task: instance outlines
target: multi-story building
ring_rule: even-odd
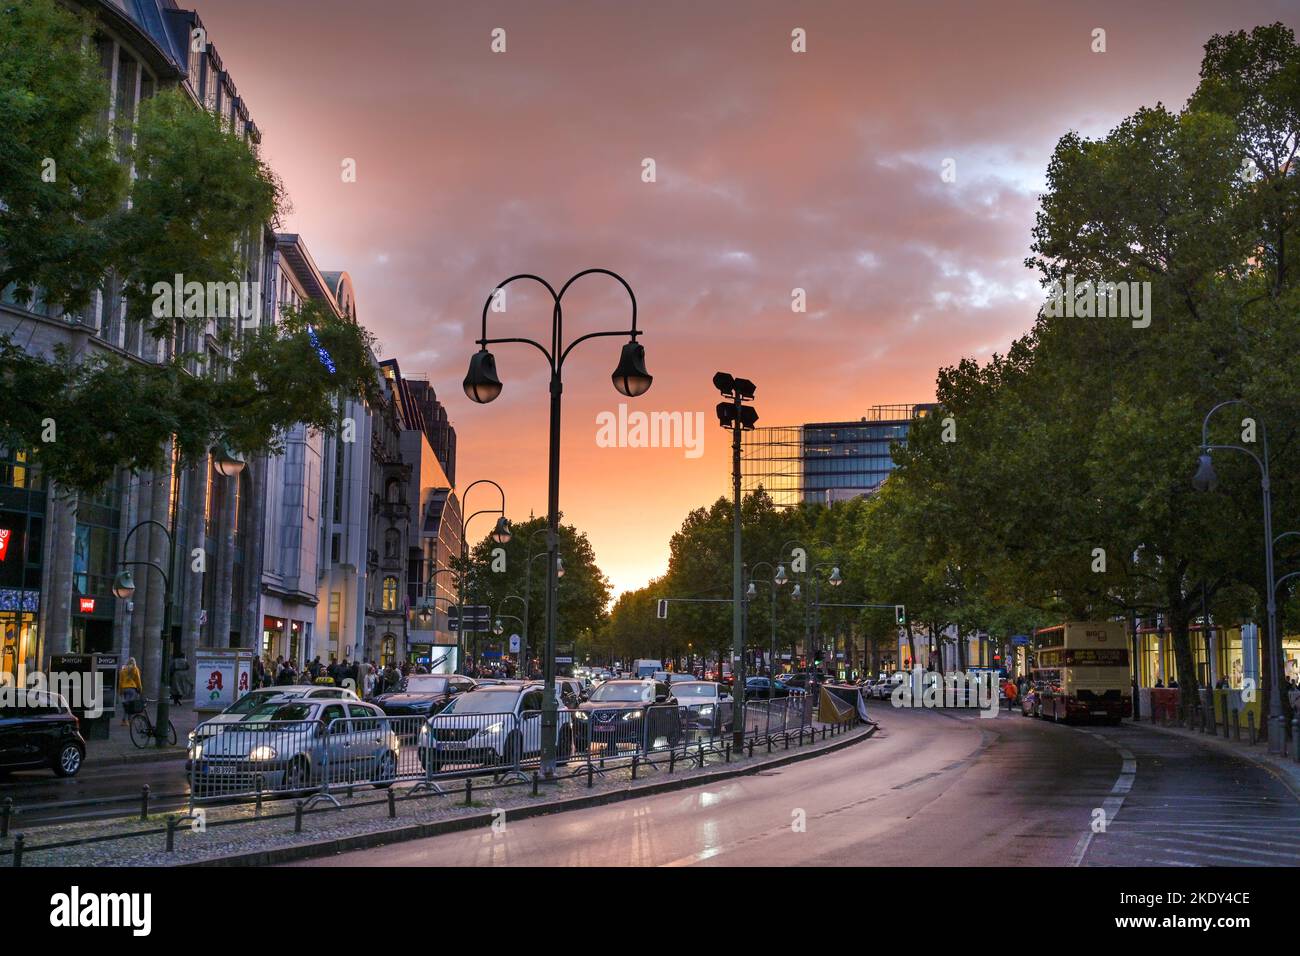
[[[828,504],[874,492],[895,467],[891,449],[893,442],[905,442],[913,419],[931,414],[934,404],[872,406],[858,421],[808,423],[800,426],[763,427],[742,433],[742,487],[747,493],[761,486],[779,507],[792,507],[802,503]]]

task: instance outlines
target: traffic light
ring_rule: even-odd
[[[657,604],[657,615],[658,619],[667,619],[668,603],[667,599],[658,599]]]
[[[900,604],[895,606],[896,616],[896,622],[899,627],[905,627],[907,622],[905,606]]]

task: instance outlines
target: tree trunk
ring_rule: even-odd
[[[234,556],[234,529],[239,477],[220,482],[221,495],[217,533],[216,574],[210,632],[212,645],[220,648],[229,647],[231,633]]]

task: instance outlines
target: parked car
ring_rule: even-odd
[[[192,741],[186,767],[198,792],[230,788],[251,789],[260,777],[265,789],[296,791],[316,786],[327,778],[332,782],[355,781],[371,782],[377,788],[389,787],[397,773],[400,744],[391,719],[374,703],[351,700],[301,698],[287,701],[271,700],[222,732]]]
[[[398,690],[376,696],[371,700],[388,715],[395,717],[416,717],[427,718],[441,711],[455,696],[473,689],[477,685],[473,679],[459,675],[431,674],[411,674],[401,680]]]
[[[16,703],[0,707],[0,776],[19,769],[48,768],[61,777],[74,777],[80,770],[85,758],[86,744],[79,730],[79,724],[62,695],[31,691],[26,694],[22,707]]]
[[[191,735],[191,739],[205,730],[209,733],[215,732],[227,725],[241,720],[248,715],[271,701],[286,702],[297,699],[336,700],[359,700],[357,694],[350,689],[334,686],[302,685],[273,686],[249,691],[219,713],[203,721]]]
[[[556,677],[555,681],[557,693],[563,707],[571,709],[575,708],[586,698],[588,691],[586,686],[582,680],[570,677]]]
[[[781,682],[760,676],[747,678],[745,682],[745,698],[750,699],[765,699],[787,697],[790,693],[790,687]]]
[[[418,748],[422,767],[437,773],[457,764],[512,766],[541,752],[541,712],[545,684],[538,682],[482,686],[457,696],[438,714],[430,718],[420,732]],[[574,738],[571,713],[562,709],[557,716],[557,757],[565,760],[572,754]]]
[[[625,746],[645,752],[663,744],[676,747],[684,735],[681,710],[667,683],[643,679],[620,679],[607,682],[598,687],[573,715],[575,740],[579,751],[585,753],[599,742],[606,752],[616,752]]]
[[[716,682],[695,680],[673,682],[670,686],[671,692],[683,710],[683,721],[687,729],[707,731],[712,734],[718,734],[732,729],[733,699],[728,689]]]

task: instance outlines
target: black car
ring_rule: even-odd
[[[431,674],[411,674],[402,680],[398,690],[373,697],[372,702],[378,705],[388,716],[427,718],[438,713],[456,696],[475,687],[476,683],[473,679],[459,675]],[[416,731],[403,726],[399,732],[404,736],[412,736]]]
[[[620,679],[605,682],[591,692],[589,699],[581,703],[573,713],[574,739],[579,752],[594,750],[612,754],[625,750],[644,752],[666,744],[671,747],[679,745],[684,735],[681,709],[667,684],[649,679]]]
[[[790,687],[779,681],[774,681],[766,677],[752,677],[745,680],[745,697],[751,699],[763,699],[788,697],[790,693]]]
[[[78,721],[61,698],[54,695],[37,694],[27,694],[22,706],[11,704],[0,707],[0,774],[19,769],[49,767],[60,777],[71,777],[78,773],[85,758],[86,744],[79,731]]]

